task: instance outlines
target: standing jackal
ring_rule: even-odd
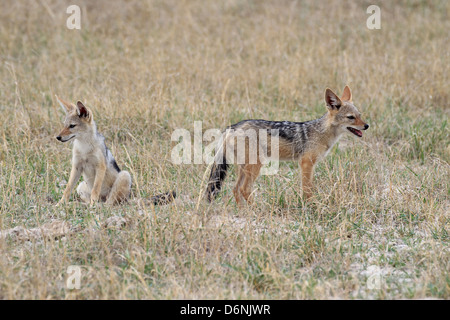
[[[64,123],[64,128],[56,138],[62,142],[73,140],[73,146],[72,167],[69,180],[62,198],[58,204],[68,202],[71,192],[82,175],[84,179],[77,188],[77,193],[83,201],[92,205],[98,201],[106,202],[106,204],[116,204],[127,200],[130,194],[132,181],[130,174],[126,171],[120,170],[111,152],[106,146],[104,137],[98,132],[93,118],[93,114],[91,110],[78,101],[76,106],[56,97],[61,106],[66,113],[66,117]],[[165,204],[173,200],[175,196],[175,192],[170,192],[152,197],[151,200],[154,204]]]
[[[234,141],[239,134],[230,134],[226,132],[249,131],[257,132],[256,143],[261,144],[261,132],[269,133],[269,137],[265,143],[265,148],[270,150],[270,145],[276,143],[278,147],[278,155],[268,155],[280,161],[299,160],[302,171],[302,187],[305,198],[309,199],[312,195],[314,165],[320,160],[324,158],[343,133],[349,132],[362,138],[362,130],[367,130],[370,126],[361,119],[361,114],[353,103],[350,88],[346,86],[340,99],[333,91],[327,88],[325,92],[325,101],[329,111],[321,118],[305,122],[274,121],[258,120],[245,120],[231,126],[226,131],[223,136],[221,152],[216,154],[206,191],[207,201],[212,201],[219,191],[224,180],[231,160],[236,162],[238,152],[245,152],[245,161],[237,162],[237,181],[233,191],[237,204],[241,204],[243,197],[247,202],[251,202],[252,185],[258,176],[263,165],[263,156],[259,148],[252,152],[247,138],[244,150],[236,148]],[[252,156],[257,161],[249,161]]]

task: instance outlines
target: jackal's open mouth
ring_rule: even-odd
[[[60,141],[62,142],[66,142],[74,138],[76,136],[74,135],[65,140],[61,139]]]
[[[351,127],[347,127],[348,130],[354,134],[359,137],[362,137],[362,131],[356,129]]]

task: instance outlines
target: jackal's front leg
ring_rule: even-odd
[[[69,200],[69,198],[74,186],[81,176],[81,170],[78,169],[76,165],[73,165],[71,170],[70,177],[65,189],[63,196],[57,205],[64,204],[62,203],[67,203]]]
[[[90,205],[92,205],[96,202],[98,201],[100,195],[101,189],[105,175],[106,171],[106,165],[104,162],[100,162],[96,169],[94,184],[92,190],[91,194]]]
[[[315,163],[317,158],[313,156],[306,156],[301,159],[302,176],[302,184],[303,194],[307,201],[308,200],[312,197],[313,185],[313,176]]]

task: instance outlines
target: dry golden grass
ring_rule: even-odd
[[[72,1],[11,1],[0,10],[0,127],[0,231],[16,227],[36,228],[58,218],[83,231],[53,241],[46,238],[20,241],[9,238],[0,241],[0,299],[185,299],[254,299],[450,298],[450,203],[449,54],[450,5],[449,1],[380,1],[382,30],[367,30],[366,25],[368,1],[79,1],[82,11],[82,30],[66,29],[66,9]],[[295,163],[281,163],[279,175],[258,178],[255,206],[237,210],[231,193],[234,174],[229,175],[220,198],[211,205],[203,201],[197,210],[196,205],[205,165],[174,165],[171,161],[171,133],[177,128],[193,129],[193,121],[203,121],[203,129],[220,128],[247,118],[304,121],[324,114],[323,92],[327,86],[340,93],[346,83],[352,88],[354,100],[371,126],[362,140],[345,137],[316,169],[316,206],[302,204],[299,166]],[[60,198],[70,171],[70,146],[56,141],[63,116],[53,94],[75,102],[78,98],[94,109],[96,122],[120,166],[130,171],[134,179],[133,198],[141,198],[170,189],[178,190],[179,198],[174,205],[152,208],[139,206],[135,200],[124,206],[88,208],[74,201],[61,210],[53,204]],[[81,290],[66,289],[67,266],[82,266]],[[104,226],[104,220],[117,216],[126,217],[127,225],[121,229]],[[367,281],[376,269],[382,275],[379,289],[369,289]]]

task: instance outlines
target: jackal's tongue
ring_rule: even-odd
[[[347,127],[348,130],[359,137],[362,137],[362,131],[349,127]]]

